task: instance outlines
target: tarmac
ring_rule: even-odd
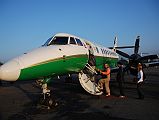
[[[151,120],[159,120],[159,68],[149,68],[145,70],[147,78],[143,87],[145,98],[144,100],[137,99],[138,95],[137,94],[136,85],[133,81],[133,77],[129,75],[126,75],[125,78],[124,90],[126,97],[124,98],[119,98],[119,92],[118,85],[115,79],[116,74],[115,73],[111,75],[111,80],[110,84],[111,94],[113,94],[109,97],[105,97],[104,95],[99,96],[95,96],[88,93],[82,88],[78,81],[75,76],[71,83],[64,83],[64,77],[58,79],[54,78],[54,80],[49,86],[52,92],[52,96],[58,105],[48,110],[45,106],[42,107],[37,104],[37,100],[42,90],[37,86],[33,80],[27,81],[18,81],[13,84],[8,83],[3,81],[3,85],[0,88],[0,120],[75,120],[73,119],[80,120],[86,120],[90,119],[95,120]]]

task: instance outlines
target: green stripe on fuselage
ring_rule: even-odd
[[[42,62],[31,66],[26,68],[22,69],[20,75],[19,80],[36,79],[43,78],[49,76],[53,76],[66,74],[71,73],[80,72],[80,70],[84,68],[86,63],[88,62],[88,56],[86,55],[78,55],[74,56],[70,56],[63,58],[64,57],[56,59]],[[99,69],[103,70],[103,65],[104,63],[108,63],[112,68],[115,67],[118,60],[117,58],[111,58],[99,56],[95,56],[96,60],[96,67]]]
[[[104,65],[106,63],[110,65],[111,69],[112,68],[116,67],[118,59],[119,58],[111,58],[99,56],[96,56],[96,67],[99,69],[104,70],[103,64]]]
[[[83,69],[85,65],[88,61],[88,56],[86,55],[77,55],[75,56],[68,56],[57,59],[52,60],[48,62],[49,61],[45,62],[45,61],[41,63],[36,64],[38,65],[33,65],[30,67],[22,69],[20,75],[19,80],[34,79],[42,78],[48,76],[52,76],[65,74],[74,72],[78,72],[82,69]]]

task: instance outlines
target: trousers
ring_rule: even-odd
[[[141,83],[137,83],[137,92],[140,99],[144,99],[144,94],[143,93],[142,86],[143,82],[139,82]]]
[[[110,78],[103,78],[99,80],[99,83],[102,88],[103,88],[103,85],[105,85],[106,93],[109,94],[110,94],[110,90],[109,86]]]

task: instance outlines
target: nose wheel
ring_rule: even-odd
[[[45,108],[50,109],[57,106],[58,105],[56,101],[55,102],[55,98],[54,100],[51,94],[51,90],[49,89],[48,88],[47,83],[40,82],[42,83],[40,83],[42,90],[42,92],[39,97],[38,104],[40,107],[44,107]]]

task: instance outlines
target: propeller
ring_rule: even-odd
[[[134,47],[134,53],[132,55],[128,55],[128,54],[117,49],[116,48],[116,53],[117,53],[122,56],[126,58],[128,58],[129,61],[127,65],[126,66],[127,70],[131,70],[129,71],[133,74],[136,74],[137,69],[135,71],[130,68],[133,67],[137,68],[137,65],[138,63],[142,63],[145,67],[146,65],[143,64],[145,61],[156,59],[159,59],[159,56],[157,55],[152,55],[142,56],[138,54],[139,50],[139,46],[140,48],[139,44],[140,40],[140,36],[137,36],[135,43],[135,46],[121,47],[124,48],[130,48]],[[121,62],[124,60],[120,60]],[[123,63],[124,65],[124,62]]]
[[[116,54],[117,53],[122,56],[127,58],[131,58],[130,57],[127,53],[125,53],[119,50],[116,50]]]
[[[128,55],[128,54],[117,49],[116,48],[116,53],[118,53],[120,55],[129,59],[136,59],[142,57],[138,54],[139,48],[140,36],[137,36],[137,38],[135,42],[135,46],[134,46],[128,47],[130,46],[124,48],[132,48],[133,47],[134,49],[134,54],[130,55]]]

